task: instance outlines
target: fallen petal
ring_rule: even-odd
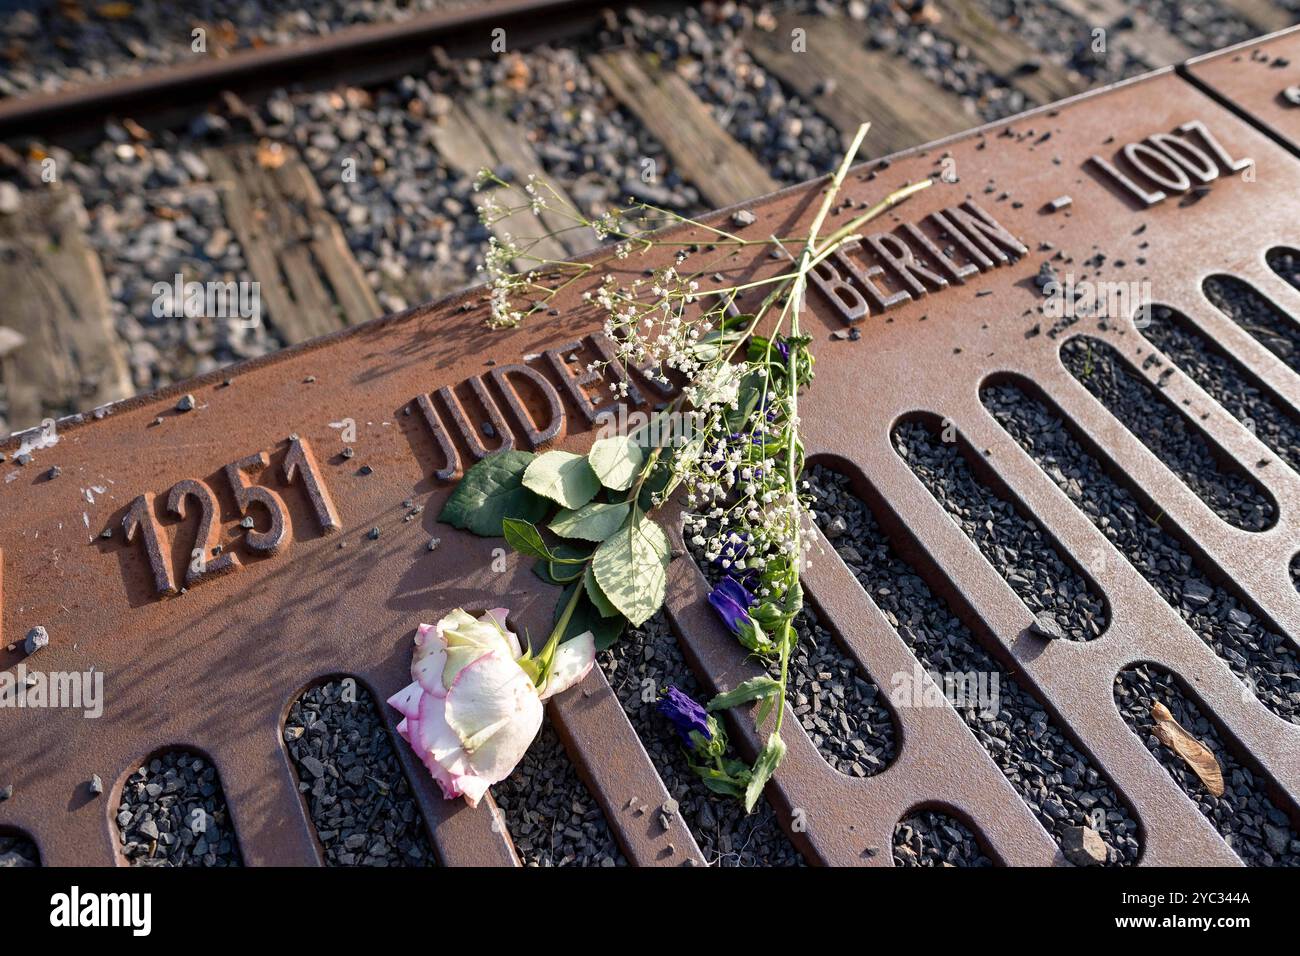
[[[557,649],[551,673],[546,686],[541,696],[543,700],[563,691],[583,680],[594,665],[595,647],[593,632],[587,631],[559,645]]]

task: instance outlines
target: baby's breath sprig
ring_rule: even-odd
[[[786,751],[781,736],[791,653],[798,639],[794,623],[804,606],[799,574],[812,545],[813,503],[807,482],[801,480],[805,452],[800,435],[799,394],[813,379],[814,357],[800,323],[810,272],[873,219],[931,184],[928,179],[899,189],[823,238],[822,229],[870,124],[862,124],[828,185],[806,236],[746,239],[718,226],[635,201],[590,218],[548,184],[532,179],[517,187],[485,171],[479,184],[493,189],[479,209],[488,226],[532,214],[545,229],[534,239],[494,238],[485,265],[491,284],[491,326],[513,326],[546,307],[560,290],[589,275],[602,263],[634,260],[655,248],[674,247],[673,261],[623,285],[610,273],[583,297],[600,311],[614,354],[587,367],[597,372],[610,362],[620,367],[611,387],[616,400],[628,397],[630,371],[679,390],[668,407],[633,435],[601,439],[584,459],[554,450],[538,456],[515,452],[486,459],[469,472],[443,517],[481,533],[503,533],[516,551],[537,557],[543,578],[568,585],[561,599],[551,646],[585,623],[597,629],[597,646],[608,646],[628,623],[639,626],[663,605],[668,538],[649,517],[673,497],[682,503],[684,538],[718,581],[708,599],[740,642],[774,672],[753,678],[708,702],[711,713],[757,701],[756,726],[762,728],[775,711],[773,727],[752,766],[722,756],[727,746],[715,720],[695,717],[686,755],[697,774],[715,791],[740,797],[751,810]],[[703,280],[739,248],[765,246],[793,264],[787,271],[731,285]],[[573,230],[588,230],[611,247],[608,256],[583,263],[544,257],[542,243]],[[535,525],[553,504],[563,507],[549,526],[567,545],[552,549]],[[474,510],[473,501],[512,501],[513,513]],[[689,702],[681,694],[666,711],[683,721]],[[655,231],[668,223],[695,227],[685,235]],[[757,289],[766,293],[752,313],[742,305]],[[698,269],[692,257],[702,250],[719,255]],[[574,548],[573,538],[598,545]]]

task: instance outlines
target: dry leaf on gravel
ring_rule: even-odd
[[[287,151],[278,143],[267,141],[261,141],[257,149],[257,163],[264,169],[278,169],[284,164],[288,157]]]
[[[96,7],[96,12],[101,18],[117,20],[124,19],[130,16],[134,11],[133,5],[125,2],[111,2],[101,4]]]
[[[1198,776],[1212,795],[1219,798],[1224,792],[1224,783],[1220,767],[1212,752],[1178,724],[1169,710],[1164,704],[1157,702],[1152,705],[1152,715],[1155,721],[1154,732],[1158,739],[1182,758]]]

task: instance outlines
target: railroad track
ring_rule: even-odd
[[[550,607],[524,565],[492,578],[490,546],[434,523],[448,481],[494,437],[526,447],[537,424],[513,418],[509,367],[531,368],[563,418],[558,446],[577,450],[592,438],[568,357],[600,348],[574,290],[547,327],[502,334],[486,354],[480,291],[365,324],[392,291],[372,286],[350,222],[330,204],[340,182],[319,176],[329,144],[278,138],[289,96],[208,113],[248,125],[246,136],[208,138],[194,156],[217,182],[215,210],[245,203],[230,226],[289,348],[34,432],[10,438],[0,514],[0,623],[7,641],[45,625],[53,639],[31,666],[121,676],[113,707],[95,722],[61,711],[0,711],[7,747],[1,760],[0,853],[38,853],[45,863],[149,862],[166,843],[143,829],[159,792],[180,792],[214,824],[198,858],[218,863],[669,864],[1080,863],[1079,829],[1102,833],[1105,863],[1282,864],[1300,855],[1296,642],[1300,629],[1297,324],[1300,303],[1295,196],[1272,187],[1300,169],[1300,128],[1283,95],[1300,57],[1296,31],[946,138],[941,111],[889,114],[890,158],[858,169],[847,197],[863,203],[904,182],[955,169],[881,228],[902,245],[873,244],[823,270],[811,308],[820,375],[805,412],[824,554],[807,574],[812,648],[796,665],[792,749],[758,815],[740,819],[695,790],[641,695],[644,681],[715,691],[749,676],[753,667],[708,613],[705,579],[688,558],[674,562],[667,612],[551,708],[543,741],[479,813],[442,803],[378,706],[405,670],[392,649],[419,612],[499,588],[532,632],[545,633]],[[636,42],[601,46],[581,66],[620,111],[618,130],[668,169],[650,183],[678,204],[744,202],[759,229],[794,229],[811,215],[812,185],[754,199],[785,176],[729,134],[688,71],[662,71]],[[537,113],[446,95],[430,148],[461,181],[486,160],[520,171],[570,169],[535,136]],[[1083,283],[1145,283],[1161,306],[1150,327],[1050,313],[1036,282],[1044,268]],[[214,538],[241,566],[171,597],[159,582],[185,574],[181,542],[195,525],[163,510],[175,495],[212,502]],[[1150,701],[1161,700],[1214,751],[1233,787],[1216,803],[1169,753],[1148,746]],[[229,464],[261,472],[290,529],[276,549],[243,534]],[[989,723],[976,709],[926,703],[928,672],[996,678],[1006,717]],[[68,189],[44,218],[71,232],[30,275],[93,273],[93,241],[77,242],[79,190]],[[838,145],[837,116],[871,103],[859,73],[809,93]],[[384,842],[346,822],[344,781],[385,797]],[[73,299],[65,325],[96,336],[67,354],[110,356],[111,322]],[[770,76],[781,76],[784,50],[756,34],[744,49]],[[901,70],[861,44],[844,49],[834,68]],[[1018,70],[1019,96],[1082,80]],[[383,96],[354,88],[336,95],[377,111]],[[759,742],[743,719],[731,731],[747,757]],[[328,90],[303,99],[304,116],[332,107]],[[900,677],[915,676],[918,699],[894,696]],[[370,743],[341,753],[326,742],[341,737]],[[19,639],[2,660],[10,673],[22,661]],[[592,180],[560,179],[577,201]],[[901,247],[929,271],[899,267]],[[954,124],[971,107],[949,95]],[[147,143],[123,125],[128,152]],[[953,20],[979,35],[969,9]]]
[[[0,176],[7,178],[5,228],[17,253],[4,277],[20,292],[0,324],[9,329],[0,422],[17,430],[438,297],[473,282],[486,236],[476,223],[472,176],[484,164],[517,175],[544,174],[591,212],[629,192],[695,214],[825,172],[861,115],[875,118],[869,154],[884,155],[1147,69],[1183,61],[1209,36],[1239,38],[1288,18],[1282,8],[1256,1],[1252,17],[1229,5],[1219,19],[1193,30],[1091,0],[1028,8],[1009,19],[968,0],[942,0],[908,10],[853,7],[816,13],[798,4],[766,8],[706,7],[702,13],[665,3],[622,14],[584,0],[513,0],[421,13],[401,22],[358,25],[294,44],[235,50],[225,57],[187,55],[171,66],[115,80],[0,100]],[[153,286],[181,275],[183,283],[257,283],[259,323],[164,316]]]

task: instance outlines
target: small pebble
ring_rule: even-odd
[[[50,640],[46,627],[38,625],[30,629],[27,633],[24,645],[27,654],[30,655],[49,645]]]

